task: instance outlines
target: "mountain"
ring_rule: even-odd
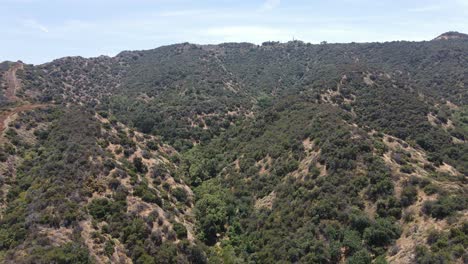
[[[5,263],[403,263],[467,263],[468,206],[467,195],[468,152],[468,95],[467,88],[468,42],[460,38],[442,37],[447,41],[326,44],[314,45],[302,42],[229,43],[214,45],[177,44],[144,51],[125,51],[114,57],[101,56],[96,58],[68,57],[40,65],[11,62],[0,63],[0,183],[0,259]]]
[[[447,32],[443,34],[442,34],[433,40],[442,40],[455,39],[459,39],[468,40],[468,35],[466,34],[461,33],[454,31],[449,31],[451,32]]]

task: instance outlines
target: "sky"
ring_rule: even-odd
[[[456,31],[468,33],[468,0],[298,0],[165,0],[0,0],[0,61],[8,60],[13,61],[21,60],[27,63],[40,64],[65,56],[75,56],[92,57],[103,55],[113,56],[124,50],[143,50],[176,43],[187,42],[202,44],[216,44],[226,42],[248,42],[260,44],[265,41],[278,41],[285,42],[295,39],[311,43],[330,42],[380,42],[398,40],[420,41],[429,40],[446,31]]]

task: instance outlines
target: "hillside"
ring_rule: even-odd
[[[144,51],[124,51],[114,57],[101,56],[96,58],[66,57],[40,65],[8,62],[0,63],[0,197],[0,259],[6,263],[464,263],[468,260],[468,201],[467,197],[468,151],[468,41],[450,31],[437,38],[445,41],[331,44],[314,45],[302,42],[229,43],[214,45],[177,44]]]
[[[461,39],[468,40],[468,35],[466,34],[461,33],[454,31],[449,31],[451,32],[447,32],[443,34],[442,34],[433,40],[442,40],[457,39]]]

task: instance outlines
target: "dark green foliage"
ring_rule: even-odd
[[[428,246],[419,245],[416,249],[416,259],[417,263],[448,263],[463,262],[467,260],[466,249],[466,245],[468,241],[467,230],[468,232],[468,225],[465,221],[461,226],[452,228],[450,230],[436,231],[434,230],[429,233],[427,241]]]
[[[104,248],[105,253],[107,256],[111,256],[114,252],[115,251],[114,248],[115,245],[113,241],[111,240],[107,240],[109,241],[106,241]]]
[[[358,213],[349,215],[350,220],[350,224],[352,228],[360,232],[361,233],[368,227],[372,224],[371,220],[369,219],[367,215],[366,215],[362,212]]]
[[[9,154],[5,151],[4,152],[3,147],[0,151],[0,162],[6,162],[8,158]]]
[[[187,230],[184,225],[183,225],[179,223],[174,223],[173,226],[173,228],[176,233],[178,239],[183,239],[187,238]]]
[[[148,141],[147,146],[150,150],[157,150],[158,148],[158,144],[156,142],[152,141]]]
[[[372,258],[368,251],[364,249],[362,250],[357,252],[348,259],[347,262],[349,264],[368,264],[372,263]]]
[[[467,207],[467,196],[449,195],[451,196],[444,196],[435,201],[426,201],[423,205],[422,211],[426,214],[436,218],[444,218],[453,214],[458,211],[465,210]]]
[[[30,255],[25,258],[25,263],[49,263],[66,264],[71,263],[84,264],[93,263],[92,259],[91,259],[87,248],[76,243],[69,242],[59,247],[45,248],[38,248],[34,250]]]
[[[377,201],[376,203],[377,211],[376,209],[377,214],[381,217],[387,217],[391,216],[397,219],[401,218],[401,212],[402,206],[400,202],[400,201],[393,196],[386,199],[382,199]]]
[[[0,249],[4,250],[16,247],[26,238],[27,232],[27,228],[25,224],[26,212],[26,202],[23,197],[23,199],[18,199],[11,203],[11,207],[7,208],[5,215],[1,222],[0,239]]]
[[[178,187],[171,190],[173,196],[179,201],[183,203],[187,202],[188,200],[188,196],[186,190],[182,188]]]
[[[368,246],[372,248],[384,248],[400,235],[391,224],[383,227],[371,221],[368,217],[356,208],[361,206],[359,193],[369,186],[379,186],[379,182],[385,182],[382,188],[376,187],[375,197],[387,197],[393,195],[393,185],[388,168],[380,160],[368,156],[371,141],[366,140],[365,133],[349,129],[334,118],[334,110],[316,106],[303,102],[292,103],[296,98],[288,98],[288,107],[280,104],[274,111],[267,111],[264,117],[258,118],[256,122],[248,123],[241,129],[230,129],[225,137],[215,140],[211,144],[187,153],[189,177],[197,176],[201,179],[220,177],[222,181],[217,178],[203,182],[200,188],[208,190],[196,192],[197,201],[195,207],[198,213],[199,233],[208,245],[214,243],[216,234],[223,236],[226,224],[239,226],[228,232],[229,240],[228,244],[247,259],[267,263],[280,261],[291,262],[326,262],[331,259],[338,260],[341,254],[339,248],[348,247],[350,255]],[[321,150],[321,163],[327,166],[328,175],[324,177],[307,177],[301,182],[287,175],[298,169],[298,165],[305,155],[302,142],[305,137],[317,139],[316,144]],[[272,209],[253,210],[250,203],[251,195],[256,194],[257,199],[270,194],[274,190],[276,194]],[[268,167],[269,173],[266,177],[259,174],[256,162],[266,157],[272,157],[272,166]],[[369,182],[366,176],[359,176],[351,172],[359,161],[364,162],[373,177]],[[225,203],[226,194],[231,193],[238,197],[234,203]],[[200,164],[213,164],[211,174],[199,173],[207,167]],[[224,149],[235,149],[242,156],[233,156],[232,152],[218,153]],[[367,245],[362,243],[362,235],[366,229],[367,238],[372,241]],[[239,172],[229,166],[239,158]],[[318,236],[325,236],[329,242],[321,243]],[[344,231],[342,227],[351,226],[354,230]],[[234,210],[224,209],[228,205],[235,206]],[[244,184],[242,178],[249,178],[249,184]],[[352,140],[353,135],[359,135],[360,140]],[[333,230],[329,228],[331,222],[336,223]],[[396,214],[401,213],[401,207],[396,207]],[[225,175],[220,168],[228,168]],[[223,190],[219,196],[217,193],[219,188]],[[239,211],[236,215],[229,212]],[[348,211],[352,211],[353,215],[348,215]],[[328,227],[323,229],[318,226]]]
[[[133,161],[133,164],[137,172],[141,173],[145,173],[147,172],[147,168],[146,165],[143,164],[142,160],[143,159],[139,157],[135,157]]]
[[[109,116],[108,112],[103,111],[99,111],[98,114],[104,118],[108,118]]]
[[[346,230],[343,236],[343,240],[342,245],[347,248],[346,249],[347,254],[352,255],[362,248],[361,238],[360,234],[356,231]]]
[[[429,184],[425,186],[423,190],[426,194],[431,195],[435,194],[439,192],[440,188],[434,184]]]
[[[382,160],[372,159],[370,166],[368,170],[369,186],[366,192],[370,199],[375,200],[381,197],[383,198],[393,194],[394,189],[393,184],[390,178],[390,172],[388,168],[384,164]]]
[[[400,199],[400,202],[403,207],[406,207],[413,204],[416,201],[417,197],[417,189],[416,187],[412,185],[408,185],[403,188]]]
[[[394,224],[392,220],[388,218],[379,218],[369,227],[364,230],[363,238],[368,246],[377,252],[380,251],[380,248],[389,245],[393,240],[397,239],[400,235],[400,231],[398,226]]]
[[[414,172],[414,168],[410,165],[405,165],[401,167],[400,170],[403,173],[412,174],[410,173]]]
[[[107,217],[115,214],[122,213],[125,209],[125,203],[115,202],[105,198],[100,198],[102,199],[96,199],[92,200],[88,206],[88,209],[91,216],[98,220],[106,220]]]
[[[147,183],[143,182],[140,182],[135,188],[133,194],[142,198],[142,200],[147,202],[159,204],[157,205],[162,206],[162,201],[157,192],[157,191],[152,188],[149,187]]]
[[[99,128],[89,114],[79,108],[71,108],[64,111],[52,111],[44,114],[55,120],[49,130],[47,138],[43,139],[24,156],[25,160],[18,169],[16,179],[8,194],[9,203],[0,225],[0,244],[2,249],[11,249],[24,242],[27,235],[34,231],[37,225],[43,225],[55,228],[62,226],[73,228],[82,217],[82,213],[79,208],[79,203],[85,200],[89,193],[84,184],[92,174],[102,170],[101,166],[92,166],[88,158],[99,153],[94,139],[99,135]],[[83,131],[76,130],[77,125],[88,128]],[[66,260],[68,253],[59,250],[57,254],[63,254]]]
[[[197,200],[195,205],[196,207],[195,215],[197,218],[197,226],[200,239],[209,245],[213,245],[216,241],[216,237],[217,233],[223,233],[225,230],[225,226],[228,221],[228,217],[233,213],[229,207],[225,191],[216,186],[211,182],[205,182],[198,191],[200,199]]]
[[[177,249],[173,244],[167,243],[163,243],[156,254],[153,259],[158,263],[162,263],[160,264],[167,263],[177,263]]]
[[[431,253],[425,246],[417,246],[416,249],[416,263],[421,264],[440,264],[445,263],[445,259],[443,256]]]

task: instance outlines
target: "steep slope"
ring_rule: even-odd
[[[1,167],[6,192],[2,220],[1,246],[3,250],[9,249],[4,257],[6,262],[19,263],[47,263],[60,261],[85,262],[94,259],[99,263],[117,262],[143,259],[161,246],[176,250],[175,244],[180,244],[180,239],[186,239],[185,250],[192,250],[194,245],[193,222],[191,215],[192,199],[191,190],[179,179],[175,179],[168,173],[176,166],[168,159],[178,154],[171,148],[160,143],[157,138],[132,131],[120,124],[112,124],[100,116],[93,117],[86,109],[73,107],[62,110],[52,108],[21,114],[6,132],[7,141],[3,146],[11,151],[3,154],[2,159],[14,167]],[[144,246],[135,241],[147,241]],[[78,125],[85,130],[77,130]]]

